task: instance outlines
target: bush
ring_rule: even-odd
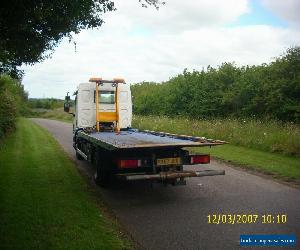
[[[195,70],[191,72],[184,70],[182,74],[172,78],[166,82],[160,84],[156,83],[145,82],[133,85],[132,90],[134,98],[134,113],[144,115],[165,115],[174,117],[179,115],[191,118],[196,118],[200,119],[207,118],[224,118],[228,117],[243,118],[270,118],[274,120],[300,122],[300,47],[295,47],[287,50],[285,54],[268,64],[264,64],[256,66],[249,66],[239,67],[232,63],[224,63],[215,69],[209,66],[201,71]]]
[[[20,115],[24,115],[27,110],[26,99],[27,101],[27,94],[24,90],[23,85],[17,80],[13,79],[9,76],[5,75],[0,75],[0,139],[4,137],[4,135],[11,131],[15,129],[16,118]]]

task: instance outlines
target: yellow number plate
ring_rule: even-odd
[[[169,158],[157,159],[157,164],[158,166],[169,165],[181,165],[181,158],[177,157],[179,158]]]

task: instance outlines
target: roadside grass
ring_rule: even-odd
[[[223,146],[196,148],[192,149],[192,151],[202,153],[208,153],[217,158],[225,160],[232,163],[249,169],[256,170],[263,173],[272,175],[277,178],[287,181],[300,182],[300,162],[299,158],[293,157],[272,153],[266,152],[259,150],[247,148],[239,146],[229,145],[221,145]]]
[[[127,239],[120,235],[116,224],[105,217],[95,199],[71,162],[48,132],[25,118],[18,120],[17,131],[6,138],[0,147],[0,249],[131,249],[131,243]]]
[[[300,160],[299,156],[300,140],[300,128],[293,124],[281,126],[272,121],[269,128],[267,123],[256,121],[220,120],[214,120],[210,121],[204,120],[193,120],[182,118],[175,118],[152,116],[134,116],[133,121],[133,127],[140,129],[144,129],[197,136],[204,136],[208,138],[219,139],[228,141],[231,144],[214,147],[193,148],[192,151],[197,152],[209,153],[214,157],[231,162],[238,165],[265,173],[270,174],[287,181],[300,181]]]
[[[224,140],[233,145],[262,150],[268,152],[280,153],[287,155],[300,156],[300,126],[292,123],[282,123],[275,121],[264,121],[249,119],[250,120],[240,119],[222,119],[200,120],[196,120],[185,118],[172,118],[164,116],[141,116],[135,115],[133,118],[134,127],[137,127],[141,129],[151,129],[157,131],[166,131],[174,133],[184,133],[195,136],[203,136],[209,138]]]
[[[28,116],[32,117],[35,117],[49,119],[58,120],[68,122],[72,122],[73,118],[73,116],[72,115],[65,112],[64,111],[62,106],[61,108],[59,108],[51,110],[46,110],[44,109],[39,111],[37,110],[32,110],[30,115]],[[72,109],[69,111],[72,112]]]

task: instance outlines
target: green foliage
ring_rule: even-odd
[[[286,181],[291,181],[295,183],[300,184],[300,165],[299,158],[267,152],[259,150],[253,149],[228,144],[224,145],[215,147],[209,147],[195,148],[191,150],[194,152],[207,153],[215,157],[229,162],[247,169],[253,169],[267,174],[282,179]]]
[[[49,119],[58,120],[67,122],[71,122],[73,121],[73,117],[72,114],[71,114],[64,112],[62,105],[60,108],[58,108],[51,110],[32,110],[29,116],[31,117],[35,117]],[[74,112],[71,107],[70,112]]]
[[[133,128],[168,132],[178,134],[184,134],[216,139],[226,140],[230,144],[213,147],[208,147],[190,148],[192,152],[208,153],[216,157],[248,168],[253,169],[274,175],[285,180],[300,180],[300,164],[299,160],[300,152],[300,129],[297,125],[290,123],[283,124],[277,121],[264,121],[249,119],[222,119],[198,120],[180,117],[172,118],[164,116],[145,116],[135,115],[133,118]]]
[[[29,98],[28,103],[29,107],[33,109],[50,109],[52,110],[58,108],[63,107],[64,100],[53,98]]]
[[[15,78],[20,78],[20,71],[16,68],[23,63],[32,64],[47,58],[60,41],[65,37],[72,38],[72,34],[78,34],[82,29],[100,27],[103,23],[102,14],[106,12],[115,10],[114,1],[108,0],[42,0],[36,1],[10,0],[10,1],[1,1],[0,16],[0,73],[8,73]],[[144,6],[151,5],[158,6],[158,0],[139,0]]]
[[[290,155],[300,156],[300,127],[292,123],[282,123],[277,121],[265,120],[266,121],[251,119],[234,119],[230,118],[222,119],[197,119],[179,117],[173,118],[162,116],[139,116],[135,115],[133,121],[134,127],[151,130],[168,132],[173,133],[186,134],[194,136],[202,136],[227,141],[231,144],[260,150],[270,152],[275,152]]]
[[[72,1],[43,0],[41,1],[19,1],[14,0],[10,1],[3,1],[0,13],[0,32],[2,38],[0,42],[0,60],[4,65],[15,66],[19,66],[23,63],[34,63],[42,60],[45,56],[44,51],[52,50],[61,39],[66,36],[70,36],[72,32],[76,33],[85,28],[92,28],[101,26],[103,22],[101,15],[104,12],[114,10],[113,2],[106,0],[92,1],[94,0]]]
[[[4,146],[0,150],[0,222],[0,249],[121,249],[132,249],[129,240],[121,236],[115,222],[107,218],[104,213],[105,209],[99,196],[94,195],[90,186],[83,181],[76,168],[54,139],[48,132],[29,120],[22,118],[18,120],[16,132],[4,139]]]
[[[300,121],[300,47],[295,47],[287,50],[286,53],[269,64],[265,64],[257,66],[250,66],[238,67],[233,63],[223,63],[220,67],[214,68],[208,66],[206,70],[189,72],[185,69],[182,74],[172,78],[168,81],[160,84],[151,82],[143,82],[132,86],[132,91],[134,98],[134,113],[145,115],[154,114],[173,116],[181,115],[194,118],[237,117],[268,118],[298,122]]]
[[[0,75],[0,139],[7,133],[15,128],[15,124],[17,116],[23,115],[28,111],[26,103],[27,97],[28,96],[24,89],[23,85],[19,81],[15,80],[10,77],[6,75]]]

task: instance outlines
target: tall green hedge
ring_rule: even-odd
[[[0,140],[7,133],[15,129],[15,124],[16,120],[19,115],[24,115],[27,110],[27,106],[26,102],[27,98],[27,94],[24,90],[24,88],[20,81],[11,78],[10,76],[2,74],[0,77]]]
[[[300,122],[300,47],[295,47],[287,50],[285,54],[275,59],[272,63],[255,66],[247,66],[239,67],[232,63],[224,63],[220,66],[216,68],[210,67],[201,71],[195,71],[190,72],[186,70],[182,73],[166,82],[158,83],[143,82],[132,86],[132,91],[134,98],[134,112],[138,114],[147,115],[163,115],[174,116],[181,115],[193,118],[238,117],[272,118],[282,120]]]

